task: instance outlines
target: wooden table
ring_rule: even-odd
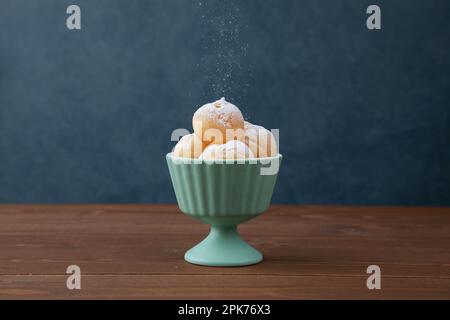
[[[410,299],[450,299],[450,208],[339,207],[313,206],[274,206],[265,214],[240,227],[241,234],[250,243],[262,251],[265,261],[255,266],[236,268],[215,268],[195,266],[183,261],[183,252],[207,235],[208,227],[180,213],[175,205],[25,205],[0,205],[0,298],[72,298],[203,299],[383,299],[387,298]],[[381,269],[381,290],[368,290],[366,284],[367,276],[366,270],[369,265],[378,265]],[[68,290],[66,268],[70,265],[78,265],[81,269],[81,290]]]

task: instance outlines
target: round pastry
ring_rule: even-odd
[[[245,125],[245,136],[244,140],[252,152],[257,158],[277,156],[278,152],[277,144],[274,135],[270,131],[261,126],[256,125],[246,122]]]
[[[217,144],[210,144],[205,148],[203,152],[199,157],[199,159],[209,161],[215,160],[216,158],[216,154],[217,148],[221,145]]]
[[[194,134],[189,134],[182,137],[178,142],[173,150],[173,154],[178,157],[189,158],[198,158],[201,154],[203,150],[203,144],[201,140]]]
[[[253,153],[246,144],[238,140],[231,140],[225,144],[221,145],[217,148],[216,157],[218,159],[246,159],[255,157]]]
[[[194,113],[193,120],[193,129],[198,138],[206,143],[224,144],[225,143],[236,138],[238,129],[244,130],[244,120],[241,111],[234,105],[226,101],[225,97],[215,102],[206,104],[201,107]]]
[[[230,160],[243,159],[254,158],[254,154],[252,152],[246,144],[240,141],[236,140],[231,140],[225,144],[218,145],[216,144],[208,146],[204,151],[200,157],[200,159],[209,161],[214,160]]]

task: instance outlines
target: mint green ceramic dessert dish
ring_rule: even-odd
[[[242,266],[254,264],[261,262],[263,258],[261,253],[244,241],[239,235],[237,229],[238,225],[256,217],[268,209],[276,181],[281,160],[281,155],[269,158],[238,160],[226,160],[221,163],[210,163],[195,159],[178,158],[169,153],[166,157],[172,182],[179,207],[183,213],[211,225],[210,233],[204,240],[186,252],[184,259],[193,264],[208,266]]]

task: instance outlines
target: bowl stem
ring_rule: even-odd
[[[185,256],[185,260],[194,264],[208,266],[242,266],[255,264],[262,261],[262,257],[261,253],[251,246],[240,237],[236,225],[232,226],[218,226],[212,225],[208,236],[202,241],[194,247],[186,252]]]

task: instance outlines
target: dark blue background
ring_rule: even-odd
[[[175,127],[190,128],[191,116],[198,106],[224,95],[240,107],[249,120],[269,128],[280,128],[281,150],[285,157],[274,196],[274,203],[450,205],[450,1],[375,1],[382,9],[382,31],[369,31],[365,26],[367,6],[373,1],[299,0],[194,1],[184,0],[39,0],[1,0],[0,5],[0,203],[98,203],[175,202],[164,156],[171,149],[170,134]],[[82,31],[69,31],[66,27],[66,6],[77,3],[82,8]]]

